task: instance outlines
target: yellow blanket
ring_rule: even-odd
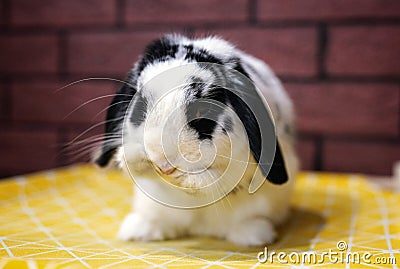
[[[257,268],[261,267],[282,268],[316,267],[321,268],[397,268],[400,261],[400,193],[384,191],[372,185],[361,176],[357,175],[317,173],[302,173],[296,182],[295,193],[292,198],[292,214],[290,220],[279,229],[280,240],[266,249],[262,247],[239,247],[227,242],[210,238],[189,238],[168,241],[147,243],[139,242],[122,242],[116,239],[115,235],[121,221],[130,208],[133,182],[116,171],[102,172],[88,165],[83,165],[64,169],[17,177],[0,182],[0,268],[152,268]]]

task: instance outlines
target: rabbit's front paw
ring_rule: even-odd
[[[141,215],[136,213],[129,213],[125,218],[121,225],[120,229],[118,233],[118,238],[125,240],[137,240],[146,241],[161,240],[166,239],[166,234],[163,230],[159,222],[153,222],[145,218]]]
[[[227,236],[228,240],[236,244],[246,246],[259,246],[272,243],[276,237],[276,233],[273,225],[268,219],[260,218],[252,218],[254,219],[245,220],[233,225],[230,231]]]

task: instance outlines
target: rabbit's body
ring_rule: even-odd
[[[175,238],[186,235],[203,235],[224,238],[241,245],[260,245],[272,242],[276,236],[274,226],[284,220],[288,213],[291,191],[298,167],[294,144],[293,108],[290,101],[277,78],[263,62],[237,49],[227,42],[215,37],[194,40],[174,35],[165,37],[149,46],[127,79],[131,86],[121,88],[108,113],[108,120],[114,122],[105,128],[107,134],[120,133],[124,135],[125,145],[105,141],[102,154],[97,161],[102,166],[113,160],[123,168],[134,173],[135,180],[140,184],[135,185],[133,211],[125,219],[118,234],[120,238],[127,240],[158,240]],[[272,112],[277,138],[275,158],[270,170],[265,170],[260,163],[260,143],[253,125],[254,117],[235,96],[216,87],[215,76],[229,74],[214,68],[200,65],[203,61],[225,66],[246,75],[264,95]],[[187,209],[174,208],[155,201],[167,194],[157,174],[173,185],[186,188],[188,202],[182,197],[182,205],[189,204],[193,197],[201,196],[201,188],[207,186],[223,175],[225,170],[229,178],[244,172],[238,185],[219,201],[203,207]],[[204,98],[217,101],[227,107],[212,114],[217,124],[201,119],[189,120],[191,110],[199,118],[204,112],[195,102]],[[263,179],[268,178],[255,193],[249,194],[249,186],[252,179]],[[229,160],[242,158],[249,155],[244,171],[240,162],[227,168]],[[157,81],[157,76],[174,68],[178,71],[169,76],[167,80]],[[124,95],[135,95],[131,108],[123,105]],[[117,119],[125,115],[135,115],[124,124]],[[177,148],[184,158],[175,157],[172,165],[168,156],[176,156]],[[229,86],[234,77],[227,75],[223,79]],[[147,188],[155,198],[143,193],[141,186]],[[243,82],[232,83],[242,91],[247,91],[240,88]],[[160,173],[149,172],[154,165]],[[207,158],[208,153],[214,156],[211,163]],[[178,67],[192,64],[182,70]],[[175,87],[180,90],[169,91]],[[176,147],[167,147],[176,143]],[[161,133],[160,126],[165,126]]]

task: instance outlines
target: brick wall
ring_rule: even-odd
[[[205,0],[199,1],[177,0],[80,0],[58,1],[0,0],[0,147],[2,152],[0,162],[0,177],[60,166],[87,158],[85,143],[77,144],[70,155],[64,146],[82,132],[94,126],[77,140],[101,133],[102,128],[99,124],[104,118],[104,109],[110,101],[110,96],[118,86],[118,82],[105,80],[91,80],[63,87],[77,80],[93,77],[123,78],[147,42],[165,32],[177,32],[195,35],[212,33],[224,36],[245,50],[268,62],[283,81],[297,108],[299,136],[299,147],[304,169],[362,172],[376,174],[390,174],[393,161],[400,158],[400,4],[397,0],[301,0]],[[71,113],[76,108],[95,97],[100,97]]]

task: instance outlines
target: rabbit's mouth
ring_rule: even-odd
[[[188,189],[193,190],[200,190],[207,187],[212,184],[219,179],[219,174],[212,169],[208,169],[204,171],[194,173],[192,172],[183,172],[178,169],[169,175],[161,175],[162,178],[168,183],[180,188]]]

